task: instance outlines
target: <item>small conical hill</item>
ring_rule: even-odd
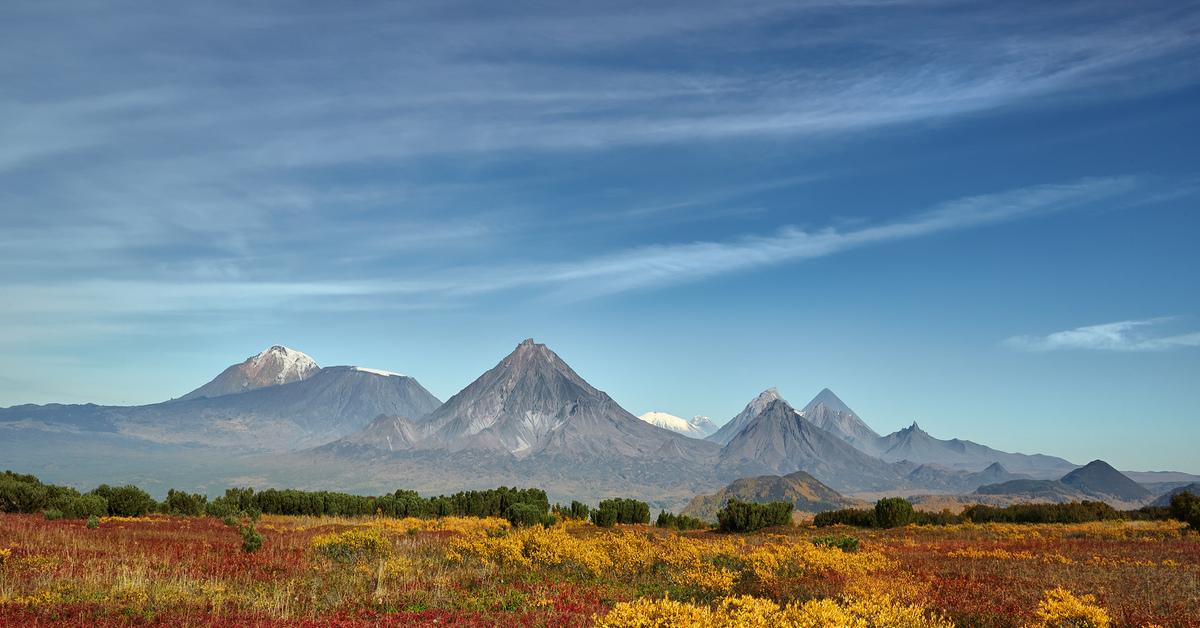
[[[782,501],[794,504],[796,512],[813,513],[855,507],[866,507],[868,502],[847,498],[834,491],[806,472],[800,471],[784,476],[765,476],[739,479],[712,495],[697,495],[681,514],[709,521],[715,521],[717,512],[730,498],[748,502],[767,503]]]

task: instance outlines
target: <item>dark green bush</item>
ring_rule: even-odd
[[[618,513],[614,510],[592,510],[590,514],[593,524],[600,527],[612,527],[617,523]]]
[[[681,515],[675,515],[664,510],[660,512],[655,524],[656,527],[681,530],[709,529],[709,524],[697,518]]]
[[[841,535],[839,536],[815,537],[812,539],[813,545],[835,547],[845,552],[854,552],[858,550],[859,546],[859,539],[848,535]]]
[[[1188,491],[1185,491],[1171,496],[1170,507],[1171,518],[1181,522],[1187,523],[1190,529],[1200,531],[1200,498]]]
[[[9,513],[36,513],[45,510],[49,505],[50,500],[61,492],[67,490],[63,487],[53,487],[42,484],[35,476],[5,471],[4,475],[0,475],[0,512]]]
[[[198,494],[191,494],[170,488],[167,495],[167,499],[161,504],[161,511],[167,514],[191,517],[199,517],[206,513],[207,496]]]
[[[61,519],[63,518],[63,514],[61,511],[54,509],[48,509],[43,512],[45,520],[51,521]]]
[[[1145,520],[1154,521],[1164,521],[1171,518],[1170,506],[1146,506],[1135,510],[1122,511],[1123,518],[1133,521]]]
[[[544,528],[548,528],[552,527],[559,522],[559,518],[551,514],[547,514],[542,516],[541,523]]]
[[[150,509],[152,501],[148,493],[133,485],[128,485],[121,487],[110,487],[106,484],[102,484],[88,494],[97,495],[105,499],[108,505],[108,512],[109,516],[132,517],[139,517],[145,515]]]
[[[724,532],[746,532],[758,530],[766,527],[791,525],[791,515],[795,505],[790,502],[778,501],[767,504],[763,504],[752,502],[745,502],[731,498],[717,513],[719,529]]]
[[[1018,504],[1005,507],[996,507],[979,504],[968,507],[963,511],[963,518],[968,519],[974,523],[1031,523],[1035,524],[1050,523],[1068,524],[1123,519],[1123,514],[1104,502],[1085,501],[1078,502],[1042,504]]]
[[[569,516],[572,519],[586,521],[589,517],[590,511],[590,507],[578,501],[573,500],[570,505]]]
[[[537,505],[522,503],[513,503],[506,511],[504,515],[511,525],[515,527],[528,527],[542,523],[543,517],[543,512]]]
[[[91,515],[87,520],[86,525],[85,523],[87,529],[97,529],[99,526],[99,519],[96,515]]]
[[[251,525],[239,526],[239,530],[243,539],[243,550],[247,553],[252,553],[258,551],[263,546],[264,536],[257,532],[252,523]]]
[[[914,515],[914,510],[912,504],[902,497],[881,498],[875,505],[875,515],[876,525],[882,528],[889,528],[905,526],[912,522]]]
[[[944,509],[941,512],[935,513],[924,511],[915,511],[913,516],[912,523],[918,525],[935,525],[940,526],[961,524],[964,520],[963,516],[952,512],[948,509]]]
[[[615,498],[617,499],[602,500],[596,509],[590,512],[594,523],[603,527],[609,527],[614,524],[649,524],[649,507],[647,503],[633,499]],[[613,522],[606,525],[600,521],[606,522],[611,518]]]
[[[833,511],[826,511],[817,514],[814,519],[814,525],[818,527],[825,527],[837,525],[845,525],[859,527],[874,527],[876,523],[874,510],[858,509],[844,509]]]
[[[89,493],[84,495],[68,496],[59,497],[51,502],[51,507],[62,512],[63,517],[71,519],[87,519],[92,516],[101,517],[108,515],[108,505],[106,500],[98,495]]]

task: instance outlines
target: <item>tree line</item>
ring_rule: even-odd
[[[1026,503],[1001,507],[978,504],[965,507],[961,513],[955,514],[947,509],[940,512],[915,511],[907,500],[897,497],[881,499],[873,509],[845,509],[816,514],[813,524],[819,527],[842,525],[871,528],[888,528],[909,525],[953,525],[967,522],[976,523],[1067,524],[1117,520],[1163,520],[1172,519],[1189,524],[1192,529],[1200,530],[1200,497],[1184,492],[1172,496],[1171,506],[1161,507],[1148,506],[1136,510],[1120,511],[1103,502],[1086,500],[1066,503]]]

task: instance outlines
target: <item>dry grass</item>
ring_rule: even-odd
[[[238,530],[213,519],[155,516],[134,520],[104,520],[97,530],[86,530],[82,521],[47,521],[35,515],[0,515],[0,583],[0,625],[312,625],[543,625],[586,626],[617,603],[645,596],[695,597],[699,604],[717,604],[724,596],[751,595],[785,605],[823,599],[849,601],[881,595],[952,620],[959,628],[1022,626],[1031,622],[1047,591],[1059,587],[1081,596],[1091,594],[1119,626],[1200,627],[1200,538],[1174,523],[1141,522],[1045,526],[998,525],[900,528],[886,532],[788,526],[738,538],[703,530],[685,535],[645,526],[623,526],[613,531],[577,524],[546,535],[496,537],[506,524],[501,520],[449,519],[440,521],[266,517],[256,526],[266,539],[261,551],[245,554]],[[312,541],[351,530],[374,531],[382,543],[350,546],[340,559]],[[832,534],[858,535],[863,542],[858,556],[812,552],[811,538]]]

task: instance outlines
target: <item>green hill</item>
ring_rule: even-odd
[[[822,511],[856,507],[868,507],[869,503],[844,497],[805,472],[799,471],[785,476],[762,476],[737,480],[713,495],[697,495],[684,509],[681,514],[712,522],[716,520],[716,512],[731,498],[750,502],[765,503],[780,501],[794,503],[796,512],[818,513]]]

